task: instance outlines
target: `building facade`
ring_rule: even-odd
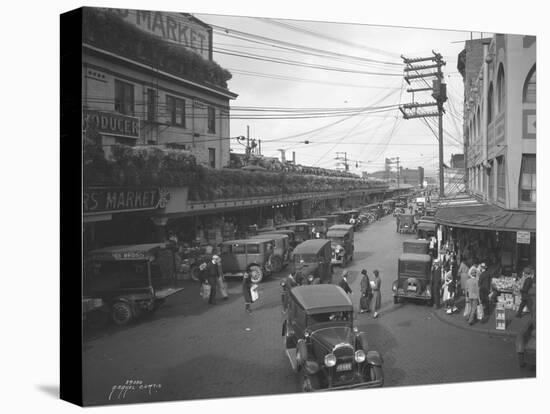
[[[508,272],[519,273],[525,265],[536,266],[536,38],[532,36],[495,34],[492,38],[478,39],[466,42],[465,49],[459,56],[458,68],[464,78],[464,129],[466,196],[453,200],[442,200],[436,218],[458,246],[458,250],[480,259],[495,262]]]
[[[212,61],[212,28],[189,14],[136,10],[85,8],[83,27],[82,101],[84,128],[92,122],[101,136],[101,143],[107,154],[114,144],[176,146],[190,151],[198,162],[219,169],[229,164],[229,102],[238,96],[228,90],[226,81],[231,75]]]

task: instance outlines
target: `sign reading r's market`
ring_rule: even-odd
[[[107,187],[89,187],[84,189],[83,198],[83,210],[84,214],[146,210],[151,210],[161,208],[165,208],[169,198],[169,193],[162,189],[156,188],[149,188]]]

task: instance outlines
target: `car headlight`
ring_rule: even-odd
[[[336,365],[336,356],[333,354],[327,354],[324,359],[324,362],[327,367],[332,367]]]
[[[357,350],[354,355],[355,360],[357,363],[361,363],[365,361],[366,357],[366,355],[364,351],[362,350]]]

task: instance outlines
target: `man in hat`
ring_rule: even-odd
[[[221,262],[221,258],[217,255],[213,255],[212,260],[208,263],[206,271],[207,280],[211,287],[210,295],[209,300],[209,304],[216,305],[215,299],[216,295],[216,289],[219,276],[220,278],[220,273],[219,269],[220,269],[219,263]]]
[[[438,309],[441,307],[440,300],[441,296],[442,276],[442,270],[441,263],[439,259],[435,259],[432,267],[431,282],[432,294],[433,306]]]
[[[518,311],[515,317],[521,318],[523,310],[526,305],[530,312],[534,312],[534,295],[533,283],[534,273],[531,267],[526,267],[523,271],[523,276],[524,280],[522,285],[520,289],[521,299]]]
[[[361,280],[361,290],[362,296],[360,300],[360,313],[370,312],[370,304],[372,297],[372,287],[366,269],[364,269],[360,272],[363,276]]]
[[[485,262],[482,262],[479,267],[480,271],[480,274],[478,278],[479,296],[479,300],[483,307],[483,316],[484,314],[483,322],[487,320],[489,309],[489,293],[491,285],[491,278],[490,274],[487,270],[487,266]]]

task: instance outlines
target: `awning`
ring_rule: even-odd
[[[456,203],[450,202],[441,202],[436,212],[435,221],[440,224],[454,227],[480,229],[499,231],[525,231],[536,232],[536,211],[506,210],[493,205],[482,203],[474,199],[467,200],[462,199]]]

